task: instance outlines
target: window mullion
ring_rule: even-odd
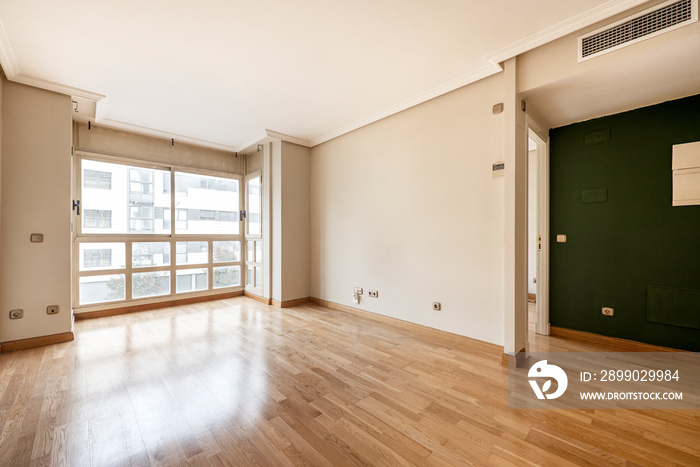
[[[214,289],[213,285],[214,281],[213,268],[213,241],[208,239],[208,262],[207,266],[208,274],[208,290],[212,290]]]
[[[171,239],[175,233],[176,225],[176,216],[175,193],[175,172],[171,166],[170,171],[170,197],[171,201],[170,205],[171,205],[170,213],[171,219],[170,224],[171,230],[170,228],[170,233]]]
[[[126,265],[125,290],[125,298],[128,302],[132,300],[132,268],[133,264],[132,249],[132,241],[128,240],[125,245],[126,249],[126,257],[125,261]]]

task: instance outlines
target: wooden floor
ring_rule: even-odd
[[[312,305],[278,309],[243,297],[193,305],[76,322],[76,341],[0,355],[0,465],[102,466],[193,465],[209,466],[360,465],[596,465],[700,465],[700,413],[696,411],[521,411],[507,409],[507,371],[500,363],[501,357],[490,348],[419,332]],[[544,337],[536,342],[537,350],[560,350],[570,345],[581,351],[587,346]]]

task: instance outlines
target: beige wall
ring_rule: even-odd
[[[499,74],[430,101],[313,148],[311,154],[311,296],[503,345],[504,334],[504,178],[491,179],[491,163],[504,161],[504,114],[491,115],[492,104],[505,101],[503,75]],[[352,287],[363,287],[366,291],[359,306],[352,304]],[[442,312],[435,312],[430,308],[433,301],[442,302]],[[379,290],[379,299],[368,298],[367,289]]]
[[[0,240],[0,338],[2,342],[66,332],[70,331],[72,325],[71,300],[71,239],[70,235],[71,201],[70,179],[71,119],[72,106],[70,97],[10,82],[4,82],[2,92],[2,192],[0,212],[2,217]],[[9,320],[9,310],[17,308],[24,309],[24,319]],[[44,243],[30,243],[30,233],[43,233]],[[47,305],[60,305],[60,314],[46,315]]]
[[[246,168],[245,173],[248,174],[258,171],[262,170],[263,166],[263,151],[256,151],[251,153],[246,156]]]
[[[290,143],[282,142],[282,281],[281,297],[282,301],[310,297],[310,259],[311,251],[310,228],[310,149]]]
[[[191,168],[228,173],[243,174],[243,156],[235,157],[234,153],[176,142],[173,146],[169,140],[117,130],[92,124],[89,130],[87,124],[75,122],[74,127],[74,144],[75,150],[169,164]]]
[[[276,140],[271,142],[269,146],[270,155],[270,204],[269,208],[270,214],[270,251],[269,251],[271,271],[271,277],[270,292],[272,300],[282,301],[282,284],[283,280],[282,267],[282,205],[283,201],[282,194],[282,148],[281,141]]]
[[[264,287],[263,296],[281,302],[310,296],[310,149],[273,138],[269,138],[258,143],[263,146],[263,150],[253,152],[247,156],[247,173],[263,170],[263,238],[265,238],[265,268],[270,269],[264,276],[269,282]],[[269,163],[264,162],[269,153]],[[265,227],[265,220],[269,221],[269,226]]]

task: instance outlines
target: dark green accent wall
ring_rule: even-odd
[[[647,320],[647,286],[700,290],[700,206],[672,206],[672,145],[700,141],[700,95],[550,130],[551,209],[550,304],[550,325],[700,352],[700,330]],[[600,313],[603,306],[615,308],[615,317],[606,317]],[[700,314],[700,309],[682,309],[691,318]],[[556,234],[567,234],[567,243],[556,243]],[[590,202],[592,193],[602,193],[606,189],[607,199],[600,195]]]

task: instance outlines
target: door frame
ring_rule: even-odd
[[[537,196],[538,215],[537,220],[540,239],[537,255],[536,313],[535,333],[545,335],[550,335],[549,306],[549,258],[550,246],[549,223],[550,215],[549,211],[550,199],[549,141],[548,128],[528,111],[527,120],[528,137],[532,137],[537,144],[538,179]]]

